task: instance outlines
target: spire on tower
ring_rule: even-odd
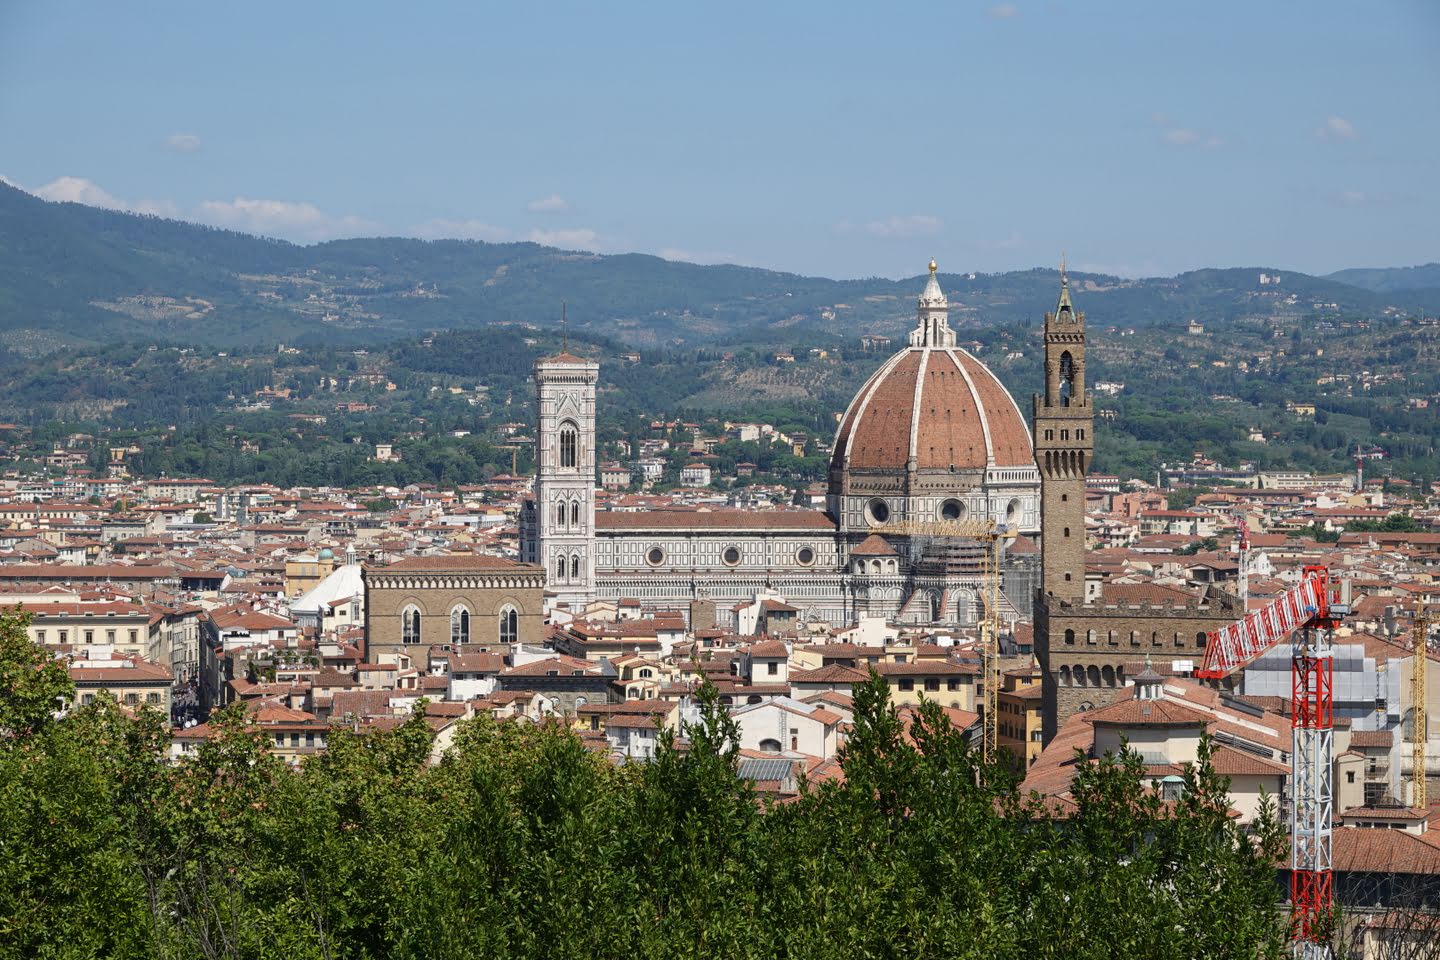
[[[1074,311],[1068,288],[1068,276],[1065,255],[1062,251],[1060,266],[1061,289],[1055,315],[1057,319],[1071,319]]]

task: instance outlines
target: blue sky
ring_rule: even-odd
[[[993,271],[1054,264],[1065,250],[1074,266],[1132,275],[1166,274],[1211,265],[1273,266],[1308,271],[1440,261],[1440,63],[1440,3],[1041,2],[911,5],[867,3],[268,3],[69,3],[62,0],[0,0],[0,176],[39,195],[177,216],[300,241],[367,234],[533,240],[605,252],[638,251],[701,262],[734,262],[836,277],[917,275],[933,254],[947,270]]]

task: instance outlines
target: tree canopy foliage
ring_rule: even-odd
[[[468,720],[438,764],[430,762],[434,738],[422,710],[392,731],[360,734],[337,727],[327,752],[293,771],[269,753],[267,737],[232,708],[197,751],[169,765],[166,732],[153,712],[131,717],[105,696],[53,722],[39,716],[54,681],[17,642],[15,621],[4,622],[5,704],[21,692],[0,744],[0,957],[239,958],[706,957],[1245,958],[1280,955],[1285,935],[1274,876],[1279,830],[1268,816],[1247,836],[1228,817],[1224,783],[1203,763],[1187,772],[1184,800],[1164,804],[1141,786],[1142,763],[1134,753],[1078,762],[1073,815],[1055,823],[997,767],[990,769],[933,705],[909,726],[888,702],[884,681],[856,685],[855,726],[841,757],[845,778],[809,784],[796,799],[771,803],[737,775],[737,730],[710,687],[683,744],[667,736],[653,762],[614,766],[561,726]]]

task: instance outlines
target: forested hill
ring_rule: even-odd
[[[305,345],[373,344],[420,332],[481,327],[508,321],[557,323],[561,299],[568,301],[575,328],[640,346],[783,344],[820,329],[848,336],[868,332],[899,334],[909,327],[922,278],[838,281],[735,266],[701,266],[637,254],[603,256],[526,244],[386,238],[347,240],[303,246],[192,224],[66,203],[50,203],[0,182],[0,344],[25,353],[66,345],[157,341],[209,346],[286,343]],[[1176,277],[1135,280],[1074,272],[1071,281],[1091,317],[1128,326],[1265,317],[1299,322],[1309,315],[1431,311],[1440,306],[1440,289],[1378,291],[1304,274],[1247,268],[1197,271]],[[1004,274],[942,274],[956,326],[988,326],[1035,318],[1055,301],[1055,271],[1038,269]],[[1280,281],[1262,284],[1262,272]]]

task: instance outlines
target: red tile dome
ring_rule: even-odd
[[[973,356],[958,347],[913,345],[898,353],[872,376],[853,399],[841,422],[831,461],[834,468],[905,471],[912,459],[917,470],[982,470],[988,467],[1021,467],[1034,465],[1030,435],[1017,404],[990,370]]]

